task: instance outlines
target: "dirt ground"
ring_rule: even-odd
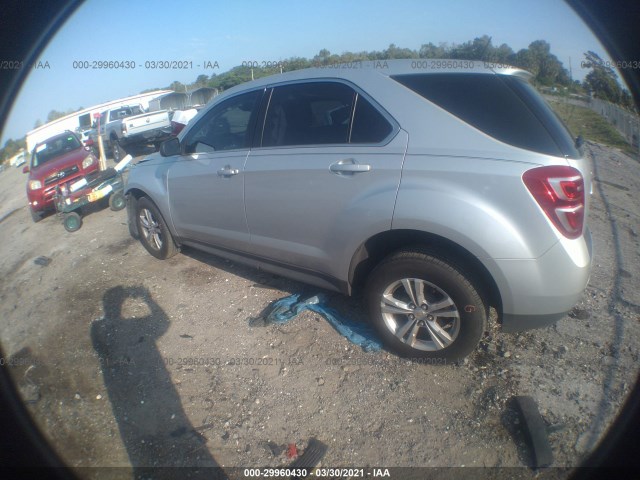
[[[533,395],[548,427],[556,467],[574,467],[591,451],[616,415],[638,375],[640,340],[640,251],[638,219],[640,174],[638,161],[603,145],[586,145],[595,173],[590,218],[595,254],[591,280],[580,304],[554,327],[517,334],[502,334],[493,322],[478,350],[461,365],[435,365],[410,363],[384,351],[367,353],[341,336],[321,316],[307,311],[284,325],[264,325],[260,315],[275,300],[294,293],[316,294],[313,288],[188,249],[167,261],[154,260],[128,233],[125,211],[97,210],[86,215],[81,230],[68,234],[54,214],[34,225],[26,208],[25,177],[16,167],[0,173],[0,340],[20,391],[33,417],[64,460],[73,467],[121,466],[117,476],[130,479],[138,467],[166,465],[261,467],[289,465],[289,443],[302,452],[313,436],[329,446],[321,465],[328,467],[484,466],[520,467],[525,478],[546,473],[527,468],[533,462],[511,399],[513,395]],[[330,305],[345,317],[366,322],[360,299],[328,293]],[[79,470],[82,476],[101,476],[98,470]]]

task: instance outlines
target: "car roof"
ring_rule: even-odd
[[[411,74],[473,73],[478,74],[497,74],[517,76],[528,80],[533,76],[528,72],[519,68],[494,62],[454,59],[396,59],[394,60],[357,61],[334,63],[322,66],[298,70],[272,75],[238,85],[224,92],[224,96],[251,89],[270,86],[285,82],[318,79],[342,79],[356,82],[360,80],[365,81],[372,74],[387,76]]]

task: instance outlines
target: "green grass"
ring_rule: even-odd
[[[638,151],[625,141],[624,137],[610,124],[601,116],[589,108],[575,105],[558,102],[549,102],[550,105],[556,112],[569,128],[571,132],[574,136],[582,135],[585,140],[590,140],[599,143],[618,148],[634,158],[638,155]]]

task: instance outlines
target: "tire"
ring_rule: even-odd
[[[373,270],[367,282],[365,298],[372,323],[387,347],[402,356],[414,358],[428,358],[439,363],[461,360],[475,350],[485,330],[488,315],[487,304],[473,276],[444,256],[425,248],[417,247],[396,252],[385,259]]]
[[[126,200],[124,195],[121,191],[113,193],[108,199],[109,207],[112,211],[120,211],[126,207]]]
[[[34,223],[37,223],[41,221],[42,219],[42,213],[40,212],[34,211],[30,206],[29,208],[30,214],[32,219]]]
[[[112,138],[110,141],[113,161],[114,160],[117,164],[126,154],[126,153],[122,147],[117,139],[118,138]]]
[[[142,197],[137,201],[136,210],[136,221],[138,229],[140,241],[147,251],[153,256],[159,259],[166,259],[171,257],[176,254],[178,250],[171,234],[162,216],[157,208],[150,199],[146,197]]]
[[[76,212],[72,212],[65,214],[64,218],[63,223],[64,228],[69,232],[74,232],[80,229],[82,225],[82,219],[80,215]]]

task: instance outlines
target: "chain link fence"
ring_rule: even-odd
[[[585,107],[594,111],[600,115],[616,128],[617,131],[621,134],[625,141],[637,149],[639,148],[640,132],[640,117],[637,115],[619,106],[603,100],[595,98],[581,97],[566,97],[555,95],[544,94],[543,96],[549,101]]]

